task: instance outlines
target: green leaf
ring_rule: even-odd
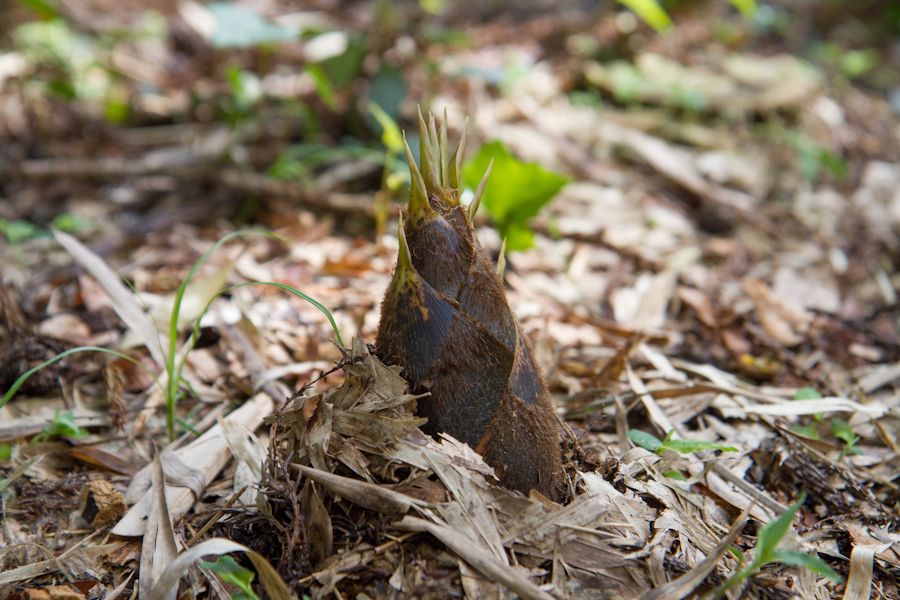
[[[776,550],[773,555],[773,562],[779,562],[787,565],[803,567],[819,575],[830,579],[836,582],[842,582],[842,577],[838,574],[823,560],[817,556],[801,552],[788,550]]]
[[[263,97],[262,84],[259,78],[255,73],[235,67],[231,67],[228,71],[227,76],[233,99],[238,110],[243,111],[247,111],[254,107]]]
[[[662,442],[657,438],[651,434],[640,430],[633,429],[629,429],[627,435],[629,440],[636,445],[654,453],[662,447]]]
[[[407,94],[407,84],[402,70],[387,64],[383,64],[371,80],[368,92],[368,97],[370,101],[375,103],[394,119],[398,116],[402,103]]]
[[[797,501],[776,519],[770,522],[760,529],[757,540],[756,552],[754,556],[753,564],[759,566],[771,562],[778,545],[790,529],[793,520],[796,514],[805,501],[806,497],[805,491]]]
[[[381,141],[389,151],[399,154],[404,151],[404,145],[401,131],[395,120],[375,102],[371,101],[369,104],[369,109],[371,113],[377,121],[382,130],[381,137]]]
[[[48,0],[20,0],[23,5],[35,12],[40,19],[50,19],[57,18],[59,14],[55,6]]]
[[[229,555],[224,555],[211,562],[205,561],[200,561],[200,567],[214,572],[218,574],[224,582],[232,585],[238,588],[241,592],[232,596],[232,600],[259,600],[252,588],[252,582],[255,577],[255,573],[243,567],[235,561],[235,559]]]
[[[53,228],[70,233],[79,230],[85,229],[90,226],[89,222],[82,218],[70,213],[63,213],[54,218],[52,225]]]
[[[671,27],[672,23],[668,15],[661,5],[657,0],[618,0],[619,3],[627,7],[633,12],[642,20],[658,32],[665,30]]]
[[[308,64],[305,69],[307,74],[311,77],[317,94],[319,98],[328,109],[334,111],[337,107],[334,89],[324,69],[319,64]]]
[[[791,429],[796,432],[808,438],[815,440],[819,440],[820,436],[817,427],[814,425],[798,425],[791,428]]]
[[[215,19],[215,28],[211,41],[212,45],[217,48],[238,47],[249,47],[293,39],[297,36],[291,30],[269,22],[256,12],[245,6],[228,2],[215,2],[205,5]]]
[[[687,481],[688,479],[681,471],[675,470],[669,470],[664,473],[665,476],[671,479],[681,481]]]
[[[39,443],[55,437],[75,439],[82,439],[89,434],[75,423],[74,413],[70,411],[61,412],[57,409],[49,424],[37,435],[32,439],[32,443]]]
[[[31,238],[35,237],[41,233],[41,230],[30,222],[22,220],[15,220],[11,221],[0,218],[0,234],[4,235],[11,244],[16,244]]]
[[[740,12],[745,19],[753,19],[756,14],[757,8],[755,0],[730,0],[732,5]]]
[[[844,74],[851,79],[855,79],[865,75],[869,72],[877,65],[878,59],[878,53],[874,50],[870,48],[861,50],[850,50],[843,53],[841,57],[841,68]]]
[[[661,443],[660,451],[665,450],[672,450],[684,454],[707,450],[717,450],[727,452],[738,452],[737,448],[723,444],[690,439],[666,439]]]
[[[347,46],[345,51],[340,54],[327,58],[318,63],[322,70],[323,74],[333,88],[342,88],[358,78],[366,51],[366,47],[363,36],[347,32]]]
[[[12,445],[3,443],[5,444],[0,444],[0,461],[5,461],[10,459],[12,455]]]
[[[803,387],[796,391],[793,397],[794,400],[805,400],[820,399],[824,396],[814,388],[810,387]]]
[[[525,250],[533,244],[533,235],[528,223],[559,191],[569,181],[565,177],[547,170],[536,164],[522,162],[515,158],[500,141],[494,141],[483,146],[476,155],[463,166],[463,184],[470,189],[476,189],[493,158],[493,169],[483,194],[481,203],[497,225],[501,237],[507,239],[507,250]]]
[[[837,438],[845,442],[845,452],[858,452],[858,449],[854,446],[859,442],[860,438],[856,436],[849,424],[846,420],[839,418],[833,418],[831,421],[831,433]]]

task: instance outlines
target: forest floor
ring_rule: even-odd
[[[231,4],[79,0],[14,3],[0,11],[0,336],[0,598],[167,598],[182,574],[182,597],[635,598],[900,598],[900,270],[900,81],[897,13],[866,2],[850,10],[772,1],[743,16],[727,2],[687,3],[660,34],[618,5],[592,11],[567,1],[544,13],[515,2],[504,10],[448,3],[316,2],[303,13],[278,0]],[[478,218],[480,243],[497,259],[505,236],[507,297],[533,347],[560,417],[567,488],[559,502],[500,489],[478,454],[456,440],[422,435],[402,378],[369,354],[397,253],[396,221],[409,187],[397,129],[416,139],[416,105],[446,117],[451,141],[467,126],[470,171],[480,178],[487,147],[504,153]],[[555,178],[563,186],[525,206],[516,201]],[[62,356],[14,388],[26,370]]]

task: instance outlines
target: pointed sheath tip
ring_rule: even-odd
[[[424,218],[431,216],[434,212],[428,200],[427,187],[421,172],[417,167],[404,133],[403,139],[410,172],[410,194],[408,208],[410,221],[415,225]]]
[[[438,131],[438,149],[440,172],[439,183],[442,188],[448,187],[450,178],[449,160],[448,126],[446,108],[444,114],[444,120],[439,124]]]
[[[497,276],[501,283],[503,283],[505,273],[506,261],[506,245],[507,239],[505,236],[502,241],[499,253],[497,264]]]
[[[469,215],[470,221],[473,220],[476,213],[480,205],[481,200],[488,182],[489,177],[491,173],[494,162],[492,158],[475,192],[473,200],[470,205],[469,210]]]
[[[457,200],[462,190],[462,164],[467,140],[468,118],[467,116],[463,127],[459,143],[457,147],[449,158],[450,165],[449,182],[450,187],[456,192]]]
[[[412,260],[405,234],[404,219],[401,211],[398,221],[398,235],[399,249],[397,267],[397,271],[401,273],[413,270]]]

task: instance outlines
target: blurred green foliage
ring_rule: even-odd
[[[568,181],[565,177],[544,168],[537,164],[518,161],[500,141],[494,141],[485,145],[463,166],[463,182],[466,187],[473,189],[477,187],[492,160],[493,167],[484,192],[481,203],[496,225],[509,250],[523,250],[533,246],[533,233],[528,224]]]

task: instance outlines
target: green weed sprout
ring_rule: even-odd
[[[779,544],[791,528],[792,521],[807,497],[805,491],[797,501],[780,516],[760,529],[757,538],[757,543],[752,561],[746,566],[738,571],[727,581],[714,592],[714,597],[718,598],[723,596],[726,591],[739,585],[749,577],[760,571],[763,566],[772,563],[780,563],[792,566],[804,567],[817,574],[835,581],[839,582],[843,579],[824,561],[817,556],[797,551],[778,549]]]
[[[37,435],[32,439],[32,443],[40,443],[48,440],[54,437],[63,437],[75,439],[82,439],[88,436],[88,432],[76,424],[73,411],[69,410],[61,412],[58,408],[49,424]]]

